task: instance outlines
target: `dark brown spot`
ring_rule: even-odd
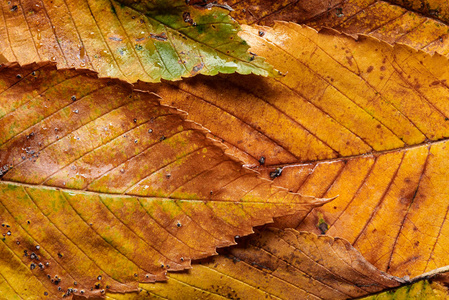
[[[348,56],[346,58],[348,62],[348,63],[351,67],[353,65],[352,61],[352,57]]]
[[[198,72],[203,69],[204,65],[204,63],[200,63],[200,64],[194,66],[192,70],[192,72],[193,74]]]
[[[374,69],[374,67],[373,66],[369,66],[367,69],[367,73],[369,73],[373,71]]]
[[[430,84],[433,86],[437,85],[441,82],[437,81],[434,81]]]
[[[196,25],[196,24],[191,17],[190,13],[188,12],[184,12],[183,14],[183,18],[184,22],[188,23],[194,26]]]

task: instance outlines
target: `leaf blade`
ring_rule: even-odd
[[[320,205],[328,200],[292,194],[271,185],[269,181],[259,178],[257,173],[244,167],[234,158],[225,155],[223,145],[207,136],[207,131],[197,124],[186,120],[180,111],[160,104],[157,96],[148,92],[135,91],[130,85],[118,80],[100,79],[93,72],[69,69],[59,70],[52,64],[42,64],[21,67],[16,64],[2,67],[0,75],[1,138],[0,143],[0,218],[5,236],[1,243],[6,257],[14,257],[10,260],[0,260],[0,273],[8,280],[14,280],[19,298],[41,297],[44,292],[53,297],[64,294],[104,295],[105,291],[129,292],[137,289],[137,283],[165,280],[165,272],[189,268],[191,259],[207,257],[216,253],[215,249],[235,243],[233,238],[252,233],[252,227],[271,222],[273,216],[290,214],[307,206]],[[18,277],[8,271],[18,266],[24,270]],[[36,284],[40,290],[29,289],[27,284]],[[33,279],[22,281],[16,279],[31,275]]]
[[[143,289],[164,297],[175,298],[180,291],[217,295],[227,298],[244,298],[265,297],[271,299],[284,299],[308,297],[312,299],[348,299],[401,285],[404,281],[398,278],[387,275],[374,268],[353,248],[345,241],[341,239],[334,239],[289,229],[283,230],[269,229],[253,236],[238,246],[227,249],[222,255],[201,262],[187,274],[171,274],[167,286],[159,285],[140,285]],[[226,283],[222,282],[226,277]]]
[[[354,39],[331,31],[319,32],[291,23],[278,23],[274,28],[252,27],[247,34],[255,52],[260,53],[281,70],[288,67],[290,72],[282,78],[254,80],[235,76],[223,76],[220,82],[195,79],[160,87],[156,90],[166,101],[190,112],[190,118],[211,128],[213,134],[228,142],[238,156],[255,169],[263,172],[264,177],[294,192],[321,197],[338,197],[322,208],[313,210],[310,214],[299,213],[278,223],[282,228],[289,227],[346,238],[358,248],[366,258],[380,269],[399,276],[415,276],[428,270],[447,265],[439,246],[445,244],[446,192],[442,179],[446,177],[445,162],[439,161],[446,155],[443,149],[447,143],[447,101],[446,70],[447,58],[437,55],[431,56],[402,45],[392,46],[369,37]],[[238,124],[239,132],[226,132],[222,129],[231,124]],[[327,142],[326,152],[315,143],[319,138]],[[234,101],[232,96],[238,94],[246,101]],[[293,129],[284,135],[283,130],[291,125]],[[282,176],[276,177],[277,168],[282,168]],[[219,111],[223,112],[220,118],[213,118]],[[362,137],[356,144],[355,134]],[[312,104],[322,110],[311,110]],[[383,241],[382,246],[375,246],[377,241]],[[297,44],[305,45],[297,52]],[[263,113],[267,119],[256,118]],[[174,97],[180,91],[184,97]],[[365,116],[351,113],[356,110]],[[264,32],[263,38],[259,36],[259,30]],[[431,113],[435,119],[431,120],[427,118]],[[339,150],[332,153],[329,148]],[[310,141],[313,132],[314,142]],[[420,237],[415,239],[414,232]],[[424,111],[430,112],[419,116]]]
[[[259,57],[254,57],[247,51],[249,47],[237,34],[240,30],[239,25],[229,17],[227,11],[218,7],[201,10],[178,0],[167,5],[151,1],[141,2],[151,5],[143,7],[133,2],[118,3],[114,1],[86,1],[75,3],[58,1],[57,5],[46,3],[36,7],[32,2],[4,5],[6,34],[9,38],[2,45],[3,51],[0,50],[8,61],[14,61],[24,65],[35,62],[54,61],[61,68],[75,67],[95,70],[103,77],[113,77],[132,82],[139,80],[158,82],[162,79],[177,80],[200,73],[209,75],[238,72],[244,74],[254,73],[265,76],[276,74],[275,70]],[[218,42],[225,37],[230,43]],[[60,15],[67,15],[67,20],[61,19]],[[165,5],[167,9],[162,9],[156,5]],[[189,20],[193,18],[198,24]]]

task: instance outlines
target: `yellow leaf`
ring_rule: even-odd
[[[190,268],[190,260],[214,255],[216,248],[234,244],[234,237],[252,233],[252,227],[272,221],[272,217],[309,209],[326,201],[289,193],[258,177],[257,173],[244,167],[236,160],[225,155],[223,146],[206,136],[207,132],[197,124],[184,120],[184,115],[175,109],[160,105],[158,97],[151,93],[134,91],[131,86],[118,80],[98,79],[92,71],[57,70],[54,65],[43,63],[21,67],[16,64],[2,67],[0,75],[0,227],[3,237],[0,246],[0,271],[3,297],[26,299],[67,295],[104,295],[105,291],[123,292],[136,290],[138,283],[165,280],[166,272]]]

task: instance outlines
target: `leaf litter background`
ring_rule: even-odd
[[[231,147],[228,151],[259,171],[268,178],[271,171],[282,165],[282,175],[274,180],[276,184],[302,194],[323,197],[340,196],[322,208],[277,221],[279,226],[293,227],[347,238],[372,264],[397,276],[415,276],[432,269],[446,265],[444,252],[445,236],[444,226],[447,212],[444,165],[446,129],[445,89],[446,85],[443,65],[447,64],[446,59],[437,55],[432,57],[403,46],[391,47],[374,39],[359,37],[357,41],[330,31],[315,32],[292,24],[279,24],[274,28],[245,28],[246,32],[242,35],[252,47],[252,53],[265,57],[278,69],[288,74],[283,78],[268,79],[230,75],[217,78],[200,77],[176,83],[151,86],[141,84],[136,87],[156,92],[162,96],[161,102],[189,111],[189,118],[202,124]],[[23,182],[64,187],[64,182],[57,178],[65,178],[75,170],[60,168],[65,163],[46,160],[54,165],[54,178],[47,177],[38,170],[33,175],[14,168],[4,175],[18,178]],[[258,266],[257,259],[267,261],[255,254],[248,259],[249,272],[267,276],[266,268]],[[172,275],[167,284],[175,282],[193,285],[198,284],[191,274]],[[296,271],[292,279],[286,280],[276,273],[270,277],[304,288],[304,284],[298,283]],[[205,286],[191,287],[194,292],[210,294],[214,289],[207,280]],[[205,264],[197,276],[208,276],[204,272],[219,272],[213,264]],[[328,283],[323,282],[324,289],[311,288],[317,297],[326,298],[325,293]],[[372,246],[371,241],[378,241],[378,236],[385,239],[383,250]],[[229,124],[238,125],[240,136],[229,134]],[[86,186],[84,179],[78,178],[70,188],[81,188]],[[358,289],[351,291],[338,290],[345,296],[361,295]],[[102,193],[117,192],[121,187],[111,187],[111,191],[103,190],[106,185],[97,185]],[[239,295],[220,290],[212,293],[234,298]],[[36,152],[30,155],[33,160],[58,157],[49,153],[34,159]],[[244,284],[241,272],[230,277],[237,277],[236,286]],[[7,156],[15,157],[19,163],[22,158],[8,149]],[[302,52],[292,50],[298,42],[305,48]],[[82,155],[79,149],[71,149],[74,158]],[[16,137],[15,124],[9,131],[10,137]],[[92,286],[98,277],[94,274],[88,283]],[[115,174],[108,174],[102,179],[108,182]],[[155,293],[163,296],[168,290],[163,288]],[[265,166],[258,166],[262,155],[265,159]],[[271,284],[265,287],[265,291],[275,296],[276,292],[269,292]],[[22,116],[20,123],[33,121]],[[24,147],[25,155],[35,151]],[[142,286],[150,290],[161,285]],[[44,188],[45,197],[53,190]],[[369,5],[391,5],[376,2]],[[387,213],[397,219],[393,223]],[[254,237],[256,244],[262,237]],[[294,265],[290,257],[284,259]],[[230,266],[220,271],[229,272]],[[100,77],[109,75],[100,71]],[[272,268],[280,273],[284,269]],[[344,275],[337,275],[340,282]],[[32,189],[28,185],[21,190]],[[65,110],[67,118],[71,111]],[[281,293],[277,296],[289,298]],[[334,296],[338,293],[333,286]]]

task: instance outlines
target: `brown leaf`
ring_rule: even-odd
[[[292,229],[281,230],[271,229],[251,237],[242,245],[230,248],[226,253],[197,264],[187,273],[172,273],[167,284],[140,284],[142,290],[140,294],[143,300],[145,295],[154,295],[174,300],[181,293],[188,298],[204,298],[217,295],[232,299],[344,299],[360,297],[398,286],[406,281],[386,274],[376,269],[370,264],[346,241],[342,239],[335,239],[304,232],[300,233]],[[118,295],[112,294],[113,298],[127,299]]]
[[[0,75],[0,218],[3,241],[0,245],[0,273],[6,280],[1,283],[10,287],[6,298],[18,297],[27,298],[68,294],[102,295],[105,290],[121,292],[135,290],[138,282],[150,282],[165,279],[166,271],[182,270],[190,267],[190,260],[215,254],[215,248],[234,244],[234,237],[252,233],[252,227],[272,221],[272,217],[291,213],[325,203],[324,200],[289,193],[258,177],[257,173],[241,166],[239,162],[225,155],[223,146],[206,136],[206,131],[196,124],[185,120],[179,111],[159,104],[159,99],[154,94],[132,90],[131,86],[118,80],[100,79],[91,71],[56,70],[56,66],[42,63],[20,67],[16,64],[2,67]]]

